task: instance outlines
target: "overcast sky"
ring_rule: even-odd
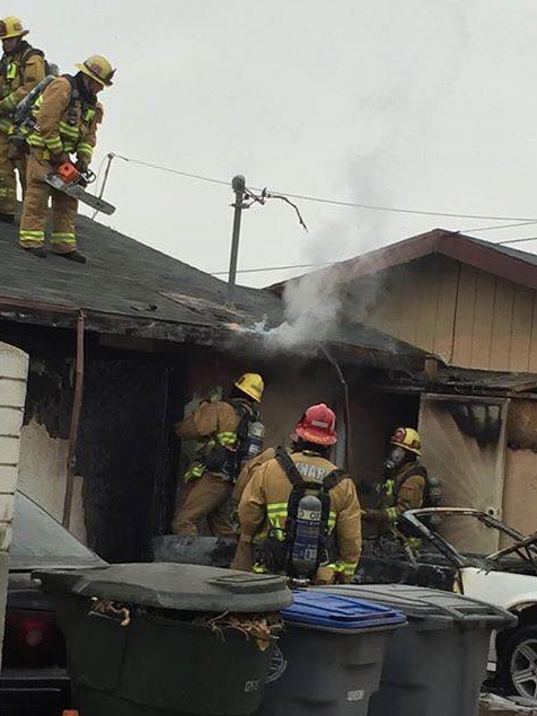
[[[101,94],[106,112],[94,165],[108,152],[229,181],[236,172],[245,174],[250,185],[341,200],[446,212],[537,218],[537,3],[533,0],[200,0],[111,1],[27,0],[19,7],[5,7],[3,12],[20,14],[31,31],[29,38],[66,72],[91,53],[106,54],[117,68],[115,85]],[[229,188],[115,161],[106,197],[118,206],[116,214],[105,222],[153,247],[209,272],[227,269],[232,215]],[[400,215],[298,202],[311,232],[301,230],[291,209],[276,200],[266,207],[253,207],[245,214],[240,255],[240,269],[344,259],[437,226],[468,231],[500,222]],[[537,226],[474,234],[493,241],[537,235]],[[301,272],[277,272],[241,275],[242,283],[261,286]],[[537,249],[537,242],[521,245],[527,250]]]

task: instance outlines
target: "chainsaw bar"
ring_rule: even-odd
[[[56,174],[50,174],[45,177],[44,181],[56,190],[62,192],[104,214],[111,215],[115,212],[116,207],[104,200],[86,191],[80,186],[76,184],[65,184]]]

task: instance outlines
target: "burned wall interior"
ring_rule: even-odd
[[[341,422],[344,414],[343,390],[333,366],[313,355],[277,355],[247,346],[220,347],[142,340],[135,342],[86,331],[83,403],[76,460],[76,489],[72,530],[103,557],[114,562],[145,558],[151,536],[169,532],[177,494],[181,494],[186,451],[174,434],[173,425],[199,401],[216,390],[225,393],[243,371],[261,371],[267,384],[262,413],[266,426],[266,445],[284,444],[306,406],[324,401],[335,409]],[[76,336],[74,330],[18,324],[0,320],[0,338],[26,350],[31,355],[31,370],[25,418],[30,459],[27,463],[29,494],[61,520],[65,490],[69,431],[73,399]],[[344,369],[351,393],[352,476],[358,479],[378,473],[389,434],[398,423],[415,424],[416,398],[394,397],[388,398],[367,391],[370,376],[366,367],[346,361]],[[345,431],[340,421],[342,444]],[[344,453],[338,452],[340,464]]]
[[[77,453],[77,471],[85,476],[83,491],[85,514],[89,545],[104,558],[115,561],[131,561],[142,558],[147,552],[150,538],[168,518],[167,507],[170,501],[175,452],[168,411],[172,409],[174,386],[181,385],[180,368],[170,365],[159,356],[135,355],[113,351],[101,351],[97,354],[89,354],[85,380],[83,405]]]
[[[290,433],[306,407],[319,402],[326,402],[337,410],[340,399],[340,388],[331,366],[321,365],[307,356],[266,356],[250,348],[223,352],[213,348],[193,347],[188,350],[187,385],[185,399],[185,413],[189,413],[201,400],[209,398],[213,395],[226,397],[234,382],[242,372],[260,372],[265,380],[265,392],[261,408],[261,415],[266,428],[265,441],[266,446],[288,443]],[[181,447],[181,458],[177,472],[177,502],[181,501],[184,489],[181,477],[192,455],[192,441],[184,441]],[[176,420],[180,419],[183,414],[178,414]]]
[[[59,329],[54,331],[2,321],[0,325],[0,333],[6,341],[23,349],[30,356],[28,383],[23,427],[21,433],[21,448],[18,487],[40,504],[56,518],[61,520],[66,477],[69,428],[72,398],[72,383],[74,360],[74,344],[70,331]],[[85,533],[82,516],[77,514],[72,530],[81,538]]]
[[[73,531],[106,559],[117,561],[139,559],[144,555],[151,536],[169,522],[173,501],[178,448],[170,427],[182,409],[184,374],[182,351],[163,350],[159,354],[101,346],[97,335],[86,332],[84,391],[76,461],[76,476],[81,489],[74,502]],[[58,519],[62,517],[66,478],[66,465],[73,394],[76,338],[74,331],[20,325],[2,321],[0,327],[1,339],[22,348],[30,354],[30,372],[23,432],[20,487]]]

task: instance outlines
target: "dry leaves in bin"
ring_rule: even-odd
[[[126,605],[104,599],[99,599],[95,597],[92,597],[92,605],[89,613],[92,615],[102,616],[110,618],[120,622],[120,626],[125,627],[129,625],[131,621],[130,609]]]
[[[225,630],[233,630],[239,632],[249,638],[251,637],[255,639],[258,647],[261,651],[265,651],[269,647],[272,640],[276,639],[279,633],[283,628],[283,623],[278,613],[252,614],[237,614],[226,612],[217,616],[209,616],[203,617],[195,621],[196,624],[209,628],[223,640]]]

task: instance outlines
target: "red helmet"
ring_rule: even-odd
[[[322,445],[332,445],[337,442],[336,425],[336,415],[325,403],[312,406],[307,409],[295,429],[295,435],[305,441]]]

